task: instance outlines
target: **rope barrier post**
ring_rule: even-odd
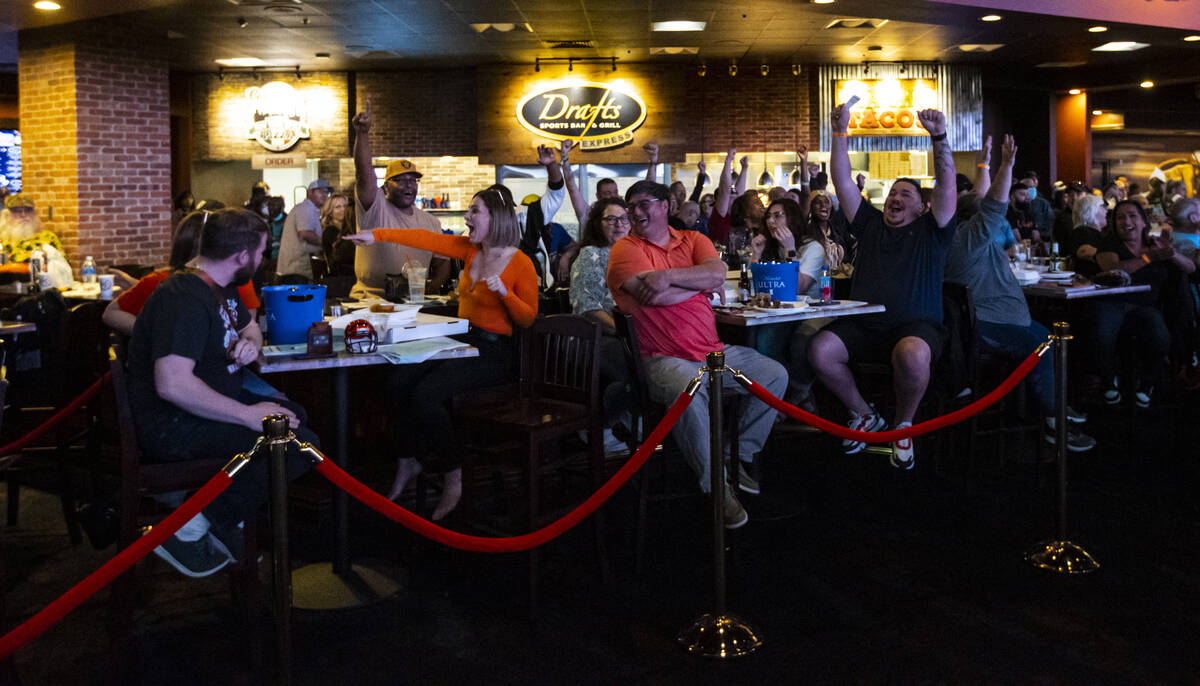
[[[1067,410],[1067,344],[1072,338],[1069,324],[1065,322],[1054,322],[1054,332],[1050,337],[1055,341],[1056,409],[1055,429],[1056,433],[1057,497],[1056,510],[1056,539],[1040,542],[1025,557],[1026,561],[1039,568],[1063,574],[1081,574],[1095,571],[1100,566],[1085,549],[1067,539],[1066,511],[1067,507],[1067,478],[1066,463],[1068,451]]]
[[[269,484],[270,492],[269,505],[272,529],[272,546],[273,598],[276,640],[275,653],[275,683],[285,686],[291,683],[291,656],[290,611],[292,599],[291,586],[291,576],[288,543],[286,451],[291,438],[286,415],[279,414],[263,417],[263,432],[269,446]]]
[[[758,632],[742,620],[726,612],[726,581],[723,507],[726,479],[724,451],[722,406],[723,376],[726,369],[724,351],[708,352],[705,368],[700,371],[708,373],[710,445],[710,488],[713,516],[715,612],[705,613],[680,634],[678,639],[691,654],[707,657],[725,659],[747,655],[758,649],[762,645]]]

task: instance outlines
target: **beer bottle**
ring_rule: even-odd
[[[749,265],[743,262],[740,268],[740,273],[738,285],[738,301],[742,303],[749,303],[752,293],[752,284],[749,269]]]

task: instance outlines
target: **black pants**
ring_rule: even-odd
[[[209,458],[231,459],[235,454],[248,451],[261,433],[240,425],[206,419],[181,412],[161,426],[139,434],[141,446],[147,459],[157,462],[171,462]],[[232,484],[203,511],[211,522],[228,528],[248,519],[268,498],[268,455],[265,448],[234,476]],[[311,467],[308,460],[302,457],[294,444],[288,447],[286,467],[289,480],[299,477]],[[240,403],[251,404],[264,401],[276,402],[289,408],[303,421],[307,416],[302,407],[288,400],[258,396],[244,391],[236,398]],[[292,431],[299,441],[320,445],[316,434],[302,424]]]
[[[509,383],[516,378],[514,348],[512,337],[474,330],[454,338],[479,348],[479,357],[435,361],[412,365],[400,365],[392,367],[387,384],[387,407],[394,441],[400,457],[416,457],[426,472],[444,473],[460,467],[462,446],[454,426],[451,404],[454,397],[459,394]]]

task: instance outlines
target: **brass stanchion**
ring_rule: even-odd
[[[1067,441],[1067,344],[1072,338],[1068,322],[1055,322],[1052,337],[1055,342],[1056,404],[1056,457],[1058,477],[1057,482],[1056,539],[1040,542],[1025,557],[1026,561],[1037,567],[1062,574],[1081,574],[1095,571],[1100,566],[1085,549],[1067,539],[1066,511],[1067,507],[1067,481],[1066,462],[1068,450]]]
[[[291,639],[290,635],[291,575],[288,546],[286,453],[289,441],[295,439],[290,436],[287,415],[278,414],[263,418],[263,432],[269,446],[269,482],[270,492],[269,507],[272,529],[273,606],[275,618],[275,683],[285,686],[291,684]]]
[[[714,555],[715,611],[701,616],[680,634],[678,639],[691,654],[722,659],[748,655],[763,645],[757,631],[742,620],[726,612],[726,585],[723,505],[726,479],[723,440],[722,395],[723,375],[726,370],[724,352],[718,351],[707,354],[706,367],[701,371],[709,373],[710,489],[712,498]]]

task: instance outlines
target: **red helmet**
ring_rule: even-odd
[[[370,322],[365,319],[357,319],[350,322],[345,328],[345,343],[347,351],[353,353],[371,353],[377,351],[378,335]]]

